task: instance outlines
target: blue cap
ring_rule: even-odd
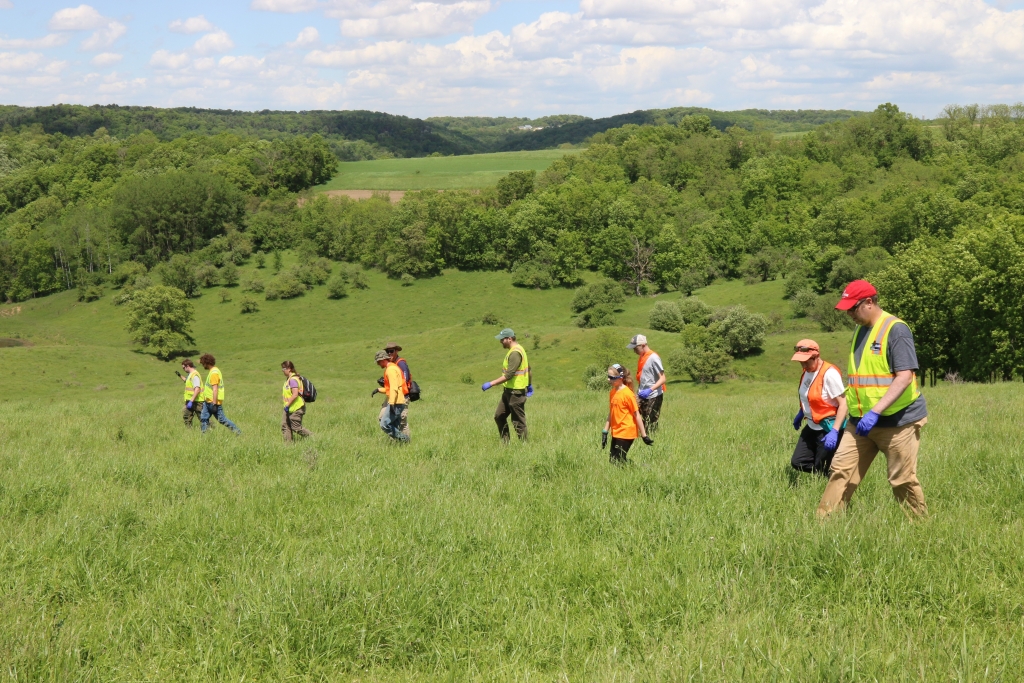
[[[516,336],[514,332],[511,328],[505,328],[494,338],[498,340],[503,340],[508,338],[512,338]]]

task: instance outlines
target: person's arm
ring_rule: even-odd
[[[212,384],[212,403],[216,404],[218,399],[219,389],[219,384]]]
[[[198,398],[201,392],[201,386],[193,386],[192,390],[193,392],[191,401],[194,403]]]
[[[838,402],[837,412],[834,425],[836,430],[841,430],[842,426],[848,415],[848,407],[845,395],[841,395],[835,398]]]
[[[666,374],[662,371],[659,375],[658,379],[650,388],[652,392],[657,390],[665,385],[666,381]]]
[[[518,352],[513,351],[509,358],[508,367],[500,378],[490,381],[488,384],[492,386],[505,383],[514,377],[522,362],[522,355]]]
[[[911,384],[914,378],[915,370],[902,370],[896,372],[892,383],[889,388],[883,396],[871,409],[872,412],[876,412],[880,415],[898,399]]]
[[[290,400],[289,400],[284,408],[290,412],[290,409],[297,399],[299,395],[298,382],[293,378],[289,380],[289,385],[291,392],[291,396]]]

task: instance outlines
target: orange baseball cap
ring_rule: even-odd
[[[806,339],[802,339],[795,345],[795,352],[791,359],[792,361],[803,362],[811,359],[820,353],[819,345],[814,340]]]

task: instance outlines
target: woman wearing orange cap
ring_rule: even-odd
[[[801,432],[791,460],[792,467],[798,471],[822,474],[828,476],[833,456],[841,439],[848,413],[842,376],[838,368],[820,358],[820,347],[814,340],[804,339],[797,343],[792,360],[800,362],[803,369],[798,389],[800,409],[793,421],[794,430],[799,430],[806,417],[806,424]]]

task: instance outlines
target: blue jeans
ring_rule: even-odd
[[[380,425],[382,430],[391,438],[404,442],[408,442],[410,437],[402,431],[402,419],[407,406],[403,405],[389,405],[387,409],[382,414],[380,418]]]
[[[220,423],[230,429],[237,434],[241,434],[241,430],[230,420],[225,415],[222,405],[205,402],[200,416],[201,430],[204,434],[209,426],[211,416],[215,416]]]

